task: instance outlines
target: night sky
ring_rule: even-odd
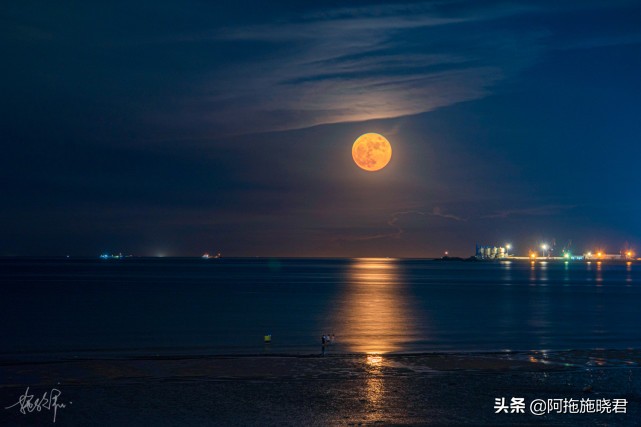
[[[420,257],[473,254],[475,244],[512,243],[518,254],[545,241],[580,252],[598,247],[615,254],[627,243],[641,252],[641,6],[638,1],[440,1],[416,3],[312,2],[210,2],[157,0],[152,2],[66,2],[25,0],[3,5],[1,13],[1,56],[0,255],[97,255],[103,252],[174,256],[221,251],[224,256],[367,256]],[[390,165],[378,172],[364,172],[352,162],[351,147],[358,135],[374,131],[387,136],[394,150]]]

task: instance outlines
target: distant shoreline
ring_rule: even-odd
[[[318,257],[296,256],[232,256],[217,258],[202,258],[202,256],[139,256],[133,255],[120,258],[106,259],[101,259],[97,256],[71,256],[49,255],[1,255],[0,260],[75,260],[109,262],[126,262],[134,260],[198,260],[211,263],[222,262],[226,260],[338,260],[356,260],[360,259],[379,260],[422,261],[450,261],[491,263],[510,262],[523,262],[527,263],[538,262],[566,263],[579,264],[599,263],[614,264],[640,263],[641,259],[591,259],[587,260],[565,259],[560,257],[552,258],[539,257],[535,258],[523,257],[513,257],[494,259],[479,259],[474,256],[466,257],[451,256],[439,257]]]

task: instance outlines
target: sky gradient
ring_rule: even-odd
[[[3,7],[0,47],[4,64],[1,75],[0,255],[97,255],[105,251],[141,255],[193,255],[220,251],[227,256],[366,256],[421,257],[473,254],[475,244],[511,243],[520,254],[544,241],[579,252],[599,247],[615,254],[627,244],[641,252],[641,215],[639,159],[641,154],[641,6],[635,1],[494,2],[444,1],[410,3],[336,2],[235,2],[229,6],[194,1],[114,2],[109,4],[37,2],[26,0]],[[358,168],[351,159],[352,141],[367,131],[387,136],[395,152],[388,167],[371,174]]]

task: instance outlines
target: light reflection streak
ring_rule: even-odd
[[[632,273],[631,275],[632,264],[629,260],[627,263],[626,261],[626,278],[625,280],[628,285],[632,283]]]
[[[347,271],[344,292],[336,307],[337,313],[332,318],[341,320],[335,332],[342,348],[350,352],[366,354],[364,362],[365,378],[364,398],[367,402],[369,409],[366,422],[379,422],[389,392],[386,388],[384,371],[386,364],[386,353],[411,350],[410,343],[418,339],[427,339],[424,332],[419,333],[413,302],[408,296],[408,291],[400,271],[399,260],[367,258],[369,259],[354,259]]]
[[[535,261],[531,261],[530,271],[529,280],[529,286],[535,286],[536,284],[536,265]]]
[[[369,403],[375,405],[380,402],[385,390],[384,385],[384,380],[382,375],[383,357],[378,354],[368,354],[366,360],[367,379],[366,380],[366,396]]]
[[[509,285],[510,285],[512,280],[511,269],[511,261],[503,261],[502,260],[501,265],[504,271],[503,280]]]
[[[354,259],[348,270],[345,291],[338,308],[338,314],[335,318],[341,319],[340,330],[335,330],[340,339],[341,346],[351,352],[382,355],[389,352],[406,350],[408,343],[414,339],[416,328],[415,314],[410,300],[406,295],[406,286],[400,276],[398,260],[382,258],[369,258],[365,259]]]
[[[540,269],[541,271],[539,280],[542,282],[547,282],[548,280],[548,263],[547,261],[544,261],[540,262]],[[542,285],[547,285],[545,284],[544,284]]]

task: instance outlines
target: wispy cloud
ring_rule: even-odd
[[[487,95],[494,84],[532,62],[538,56],[541,32],[524,31],[509,33],[497,26],[477,24],[525,12],[532,7],[505,5],[467,6],[454,10],[439,8],[440,2],[417,4],[395,4],[339,9],[288,18],[279,23],[234,27],[178,36],[173,40],[181,42],[208,42],[248,51],[234,60],[226,60],[199,83],[198,92],[184,102],[184,117],[186,121],[202,120],[221,133],[243,133],[268,130],[285,130],[322,124],[396,117],[420,113]]]
[[[510,217],[531,216],[554,216],[576,207],[576,205],[544,205],[546,206],[541,206],[517,209],[510,209],[498,211],[493,213],[481,216],[481,218],[498,218],[502,219]]]
[[[401,211],[393,213],[385,224],[392,229],[390,230],[374,234],[356,235],[342,235],[334,239],[337,241],[365,241],[383,239],[399,239],[406,232],[401,223],[401,219],[406,216],[437,217],[455,221],[467,221],[467,219],[453,214],[447,213],[440,207],[435,207],[430,211],[425,211],[413,210]]]

